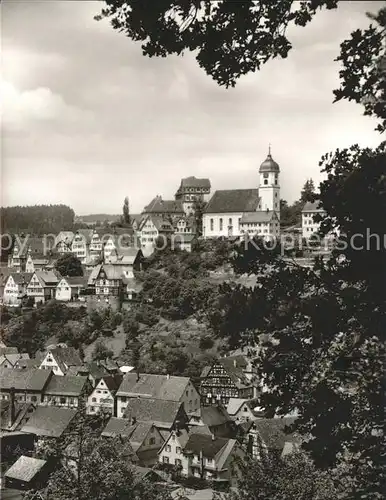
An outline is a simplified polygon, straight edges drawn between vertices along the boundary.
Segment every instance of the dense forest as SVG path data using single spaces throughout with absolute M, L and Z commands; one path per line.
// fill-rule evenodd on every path
M 72 230 L 74 226 L 74 221 L 75 213 L 69 206 L 61 204 L 56 205 L 45 205 L 0 207 L 1 224 L 3 233 L 24 233 L 36 236 L 41 236 L 44 234 L 52 233 L 56 234 L 63 230 Z

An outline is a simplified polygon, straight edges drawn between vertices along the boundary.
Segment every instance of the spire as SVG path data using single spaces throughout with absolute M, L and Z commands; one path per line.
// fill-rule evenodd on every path
M 271 143 L 269 143 L 268 155 L 270 158 L 271 154 Z

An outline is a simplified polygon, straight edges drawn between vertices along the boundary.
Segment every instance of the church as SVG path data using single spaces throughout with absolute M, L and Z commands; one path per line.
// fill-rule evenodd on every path
M 223 237 L 241 237 L 247 234 L 251 237 L 258 236 L 265 238 L 272 236 L 279 236 L 280 232 L 280 184 L 279 179 L 280 169 L 278 164 L 273 160 L 270 146 L 268 156 L 259 168 L 259 187 L 250 189 L 220 190 L 215 191 L 205 209 L 203 216 L 203 235 L 204 239 Z

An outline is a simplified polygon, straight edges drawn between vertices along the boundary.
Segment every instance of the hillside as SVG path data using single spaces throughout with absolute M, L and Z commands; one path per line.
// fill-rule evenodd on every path
M 95 223 L 100 222 L 102 223 L 106 221 L 109 222 L 115 222 L 119 220 L 121 216 L 120 214 L 106 214 L 100 213 L 102 214 L 97 214 L 79 215 L 75 216 L 75 220 L 78 222 L 82 222 L 88 224 L 97 224 Z

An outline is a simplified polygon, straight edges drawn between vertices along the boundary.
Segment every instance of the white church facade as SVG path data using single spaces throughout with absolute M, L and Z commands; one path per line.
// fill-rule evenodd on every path
M 256 235 L 263 237 L 278 236 L 280 232 L 280 169 L 278 164 L 272 159 L 270 148 L 267 158 L 259 167 L 259 187 L 252 189 L 220 190 L 215 192 L 206 207 L 203 217 L 203 235 L 205 239 L 223 237 L 240 237 L 247 234 L 251 237 Z

